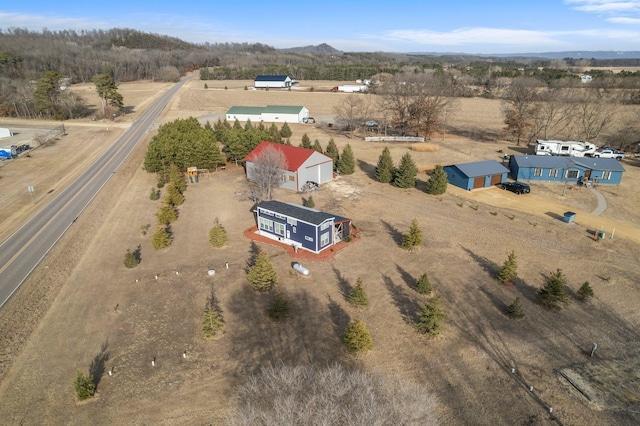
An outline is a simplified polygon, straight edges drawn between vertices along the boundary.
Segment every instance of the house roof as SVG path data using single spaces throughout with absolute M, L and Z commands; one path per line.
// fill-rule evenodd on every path
M 466 163 L 452 165 L 469 178 L 506 173 L 510 171 L 495 160 L 486 160 L 484 161 Z
M 290 77 L 287 75 L 257 75 L 254 81 L 286 81 L 286 79 Z
M 519 167 L 526 168 L 548 168 L 567 169 L 573 167 L 602 171 L 607 171 L 624 172 L 625 170 L 618 160 L 610 158 L 573 157 L 561 156 L 516 155 L 515 155 L 511 157 Z
M 288 114 L 298 114 L 306 107 L 302 106 L 271 105 L 267 105 L 266 107 L 248 106 L 234 106 L 230 108 L 227 112 L 227 114 L 233 114 L 260 115 L 264 113 L 268 113 L 275 114 L 273 113 Z
M 297 147 L 270 142 L 263 141 L 243 159 L 246 161 L 253 162 L 256 157 L 265 149 L 270 146 L 282 151 L 287 161 L 287 171 L 297 171 L 301 165 L 314 154 L 325 156 L 327 160 L 331 160 L 331 158 L 312 149 Z
M 328 219 L 333 219 L 335 223 L 346 222 L 350 221 L 350 219 L 321 211 L 298 205 L 271 200 L 273 201 L 262 201 L 256 207 L 277 213 L 315 225 L 319 225 Z

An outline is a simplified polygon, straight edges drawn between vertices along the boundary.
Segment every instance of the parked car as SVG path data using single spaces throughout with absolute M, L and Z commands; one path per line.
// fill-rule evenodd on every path
M 505 182 L 500 184 L 500 187 L 504 190 L 508 190 L 515 193 L 515 194 L 519 195 L 523 193 L 530 193 L 530 186 L 526 184 L 519 182 Z
M 601 150 L 594 152 L 592 155 L 593 158 L 614 158 L 618 160 L 623 160 L 621 159 L 625 158 L 625 154 L 617 150 L 613 149 L 601 149 Z

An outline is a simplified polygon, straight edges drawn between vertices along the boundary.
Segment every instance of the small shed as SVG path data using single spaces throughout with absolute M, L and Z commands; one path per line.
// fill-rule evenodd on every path
M 245 122 L 249 120 L 253 123 L 266 122 L 273 122 L 302 123 L 305 119 L 309 117 L 309 110 L 303 106 L 269 105 L 264 107 L 250 106 L 234 106 L 229 109 L 226 114 L 226 120 L 230 122 L 237 120 L 241 122 Z
M 277 88 L 290 88 L 294 84 L 294 80 L 287 75 L 258 75 L 254 81 L 254 87 L 258 89 Z
M 282 243 L 313 252 L 317 254 L 350 236 L 351 220 L 347 218 L 298 205 L 276 201 L 263 201 L 257 204 L 255 211 L 259 234 Z
M 510 157 L 509 166 L 512 177 L 517 180 L 534 181 L 569 182 L 576 182 L 604 184 L 620 184 L 622 176 L 625 170 L 618 160 L 609 158 L 573 157 L 549 156 L 521 155 L 514 155 Z
M 251 180 L 255 180 L 255 161 L 259 158 L 262 151 L 268 147 L 272 147 L 283 152 L 288 167 L 283 172 L 283 178 L 279 187 L 300 192 L 302 188 L 307 182 L 312 182 L 318 185 L 331 181 L 333 178 L 333 162 L 332 158 L 312 149 L 309 149 L 263 141 L 245 157 L 245 166 L 247 179 Z
M 506 182 L 509 170 L 501 164 L 495 160 L 487 160 L 483 161 L 474 162 L 450 165 L 443 168 L 447 175 L 448 181 L 451 184 L 467 190 L 488 187 L 501 183 Z

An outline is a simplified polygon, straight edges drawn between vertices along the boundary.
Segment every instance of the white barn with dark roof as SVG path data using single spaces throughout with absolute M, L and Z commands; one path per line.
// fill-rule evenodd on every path
M 258 75 L 254 81 L 254 87 L 257 89 L 280 88 L 290 88 L 296 82 L 287 75 Z
M 509 170 L 495 160 L 485 160 L 476 162 L 464 163 L 446 166 L 442 169 L 446 172 L 448 181 L 451 184 L 466 190 L 488 187 L 506 182 Z
M 255 211 L 259 234 L 282 243 L 310 251 L 317 254 L 350 236 L 351 220 L 347 218 L 298 205 L 276 201 L 262 201 L 256 207 Z

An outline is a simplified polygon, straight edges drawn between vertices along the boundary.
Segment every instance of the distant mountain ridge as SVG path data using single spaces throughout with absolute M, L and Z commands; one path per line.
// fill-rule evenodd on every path
M 417 55 L 450 56 L 448 55 L 486 57 L 507 58 L 530 58 L 561 59 L 569 58 L 578 59 L 596 59 L 601 60 L 624 59 L 640 59 L 640 51 L 562 51 L 560 52 L 517 53 L 499 54 L 484 54 L 458 53 L 449 52 L 445 53 L 441 52 L 413 52 L 409 54 Z
M 287 48 L 283 49 L 278 49 L 279 51 L 292 53 L 312 55 L 339 55 L 343 53 L 343 52 L 334 48 L 326 43 L 323 43 L 315 46 L 311 45 L 300 47 Z

